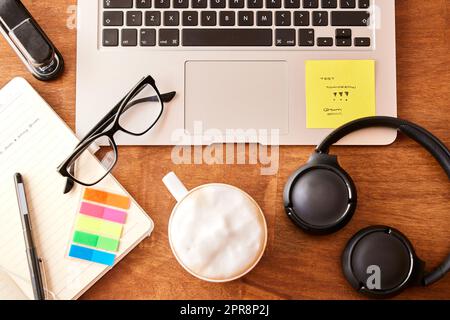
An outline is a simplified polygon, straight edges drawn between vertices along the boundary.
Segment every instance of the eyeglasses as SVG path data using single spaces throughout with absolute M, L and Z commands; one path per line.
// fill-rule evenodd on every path
M 83 138 L 74 151 L 57 169 L 60 174 L 68 179 L 65 188 L 64 193 L 69 192 L 73 188 L 74 182 L 86 186 L 92 186 L 98 183 L 108 175 L 117 163 L 118 155 L 118 148 L 113 136 L 118 132 L 123 132 L 135 136 L 142 136 L 151 130 L 161 118 L 164 110 L 164 102 L 168 102 L 172 100 L 176 93 L 172 92 L 161 95 L 155 84 L 154 80 L 151 76 L 147 76 L 140 81 L 95 127 Z M 103 170 L 91 170 L 99 161 L 103 164 Z M 101 148 L 98 146 L 105 146 Z

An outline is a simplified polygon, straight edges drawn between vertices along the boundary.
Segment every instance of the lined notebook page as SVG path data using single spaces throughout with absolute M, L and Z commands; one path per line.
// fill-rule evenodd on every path
M 32 292 L 22 230 L 13 177 L 14 172 L 20 172 L 24 177 L 31 214 L 34 239 L 40 255 L 44 260 L 46 280 L 49 290 L 55 294 L 58 299 L 70 299 L 77 298 L 105 273 L 110 269 L 109 267 L 68 257 L 67 252 L 78 207 L 81 197 L 82 188 L 77 187 L 67 195 L 63 194 L 65 181 L 56 170 L 57 166 L 72 152 L 78 141 L 69 128 L 23 78 L 15 78 L 0 91 L 0 266 L 13 274 L 12 278 L 28 297 L 32 298 Z M 150 235 L 153 228 L 153 222 L 134 200 L 132 201 L 121 241 L 116 263 L 145 237 Z M 111 175 L 95 187 L 118 193 L 128 195 Z M 0 296 L 8 296 L 9 291 L 13 292 L 11 286 L 0 284 Z M 98 162 L 90 161 L 88 171 L 104 170 Z

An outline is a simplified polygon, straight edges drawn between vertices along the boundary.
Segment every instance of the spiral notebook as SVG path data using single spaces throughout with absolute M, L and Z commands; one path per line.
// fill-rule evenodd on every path
M 26 296 L 31 298 L 32 294 L 24 242 L 13 178 L 14 172 L 20 172 L 25 179 L 34 232 L 35 243 L 44 262 L 46 281 L 49 291 L 53 293 L 57 299 L 76 299 L 106 273 L 111 267 L 91 262 L 69 258 L 67 252 L 75 217 L 81 196 L 82 188 L 78 187 L 67 195 L 63 195 L 65 180 L 57 173 L 56 168 L 72 151 L 79 141 L 70 129 L 27 82 L 21 78 L 15 78 L 0 91 L 0 268 L 7 271 Z M 120 243 L 120 247 L 115 260 L 115 264 L 153 231 L 153 222 L 136 202 L 132 200 Z M 97 187 L 128 196 L 130 195 L 110 174 Z M 14 291 L 10 286 L 0 283 L 0 296 L 6 297 Z M 99 162 L 91 161 L 89 169 L 95 174 L 96 170 L 104 170 Z

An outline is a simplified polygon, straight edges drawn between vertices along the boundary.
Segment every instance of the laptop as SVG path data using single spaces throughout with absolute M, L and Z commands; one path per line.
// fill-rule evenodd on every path
M 389 0 L 78 0 L 78 20 L 76 130 L 81 137 L 145 75 L 151 74 L 161 92 L 177 91 L 176 98 L 166 105 L 164 116 L 158 125 L 142 137 L 119 135 L 116 142 L 122 145 L 150 145 L 203 144 L 227 142 L 251 142 L 286 145 L 316 145 L 333 129 L 308 129 L 306 118 L 305 77 L 305 60 L 376 60 L 376 115 L 397 116 L 395 29 L 395 1 Z M 397 137 L 394 131 L 382 129 L 367 129 L 348 136 L 340 143 L 351 145 L 384 145 L 392 143 Z

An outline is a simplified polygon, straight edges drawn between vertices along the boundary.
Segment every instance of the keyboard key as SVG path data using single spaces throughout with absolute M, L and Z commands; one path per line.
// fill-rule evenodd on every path
M 327 26 L 328 24 L 328 12 L 326 11 L 314 11 L 313 14 L 313 26 Z
M 215 26 L 217 23 L 217 15 L 215 11 L 202 11 L 201 14 L 201 25 L 204 26 Z
M 141 29 L 140 32 L 140 45 L 143 46 L 155 46 L 156 44 L 156 30 L 154 29 Z
M 247 0 L 247 7 L 250 8 L 263 8 L 263 0 Z
M 315 42 L 315 34 L 314 29 L 299 29 L 299 46 L 314 46 Z
M 197 26 L 198 24 L 198 12 L 196 11 L 183 11 L 183 26 Z
M 266 0 L 266 8 L 281 8 L 281 0 Z
M 226 7 L 226 3 L 225 0 L 210 0 L 210 7 L 213 8 L 217 9 L 218 8 L 224 8 Z
M 371 39 L 367 37 L 356 37 L 354 41 L 354 45 L 357 47 L 370 47 L 371 45 Z
M 333 38 L 331 37 L 321 37 L 317 38 L 317 45 L 323 47 L 329 47 L 333 45 Z
M 155 8 L 170 8 L 170 0 L 155 0 Z
M 277 29 L 275 32 L 275 45 L 278 46 L 295 46 L 295 29 Z
M 161 22 L 161 12 L 159 11 L 146 11 L 145 14 L 145 25 L 148 26 L 160 26 Z
M 159 46 L 179 46 L 179 30 L 177 29 L 159 29 Z
M 124 46 L 137 46 L 137 30 L 135 29 L 122 29 L 121 32 L 121 45 Z
M 257 25 L 260 26 L 272 26 L 272 12 L 270 11 L 258 11 L 257 14 Z
M 151 8 L 151 5 L 152 1 L 150 0 L 136 0 L 136 8 Z
M 322 8 L 337 8 L 337 0 L 322 0 Z
M 103 26 L 122 26 L 123 24 L 123 12 L 119 11 L 105 11 L 103 14 Z
M 318 8 L 319 6 L 319 0 L 303 0 L 303 8 Z
M 244 8 L 244 0 L 229 0 L 229 8 L 236 8 L 234 9 L 240 8 Z
M 300 0 L 284 0 L 284 7 L 288 9 L 296 9 L 300 8 Z
M 351 38 L 336 38 L 336 46 L 341 47 L 347 47 L 351 46 L 352 40 Z
M 220 14 L 220 23 L 219 21 L 220 26 L 234 26 L 235 24 L 235 12 L 233 11 L 221 11 Z
M 212 29 L 184 29 L 182 32 L 183 42 L 183 46 L 272 46 L 273 42 L 273 38 L 272 29 L 223 29 L 216 28 Z
M 291 24 L 291 13 L 288 11 L 277 11 L 275 17 L 275 22 L 276 26 L 290 26 Z
M 297 26 L 309 26 L 310 24 L 310 15 L 308 11 L 295 11 L 294 14 L 294 25 Z
M 133 0 L 104 0 L 103 3 L 103 7 L 106 8 L 132 8 L 133 6 Z
M 359 8 L 362 9 L 368 9 L 370 6 L 370 0 L 359 0 Z
M 195 9 L 203 8 L 207 8 L 207 4 L 208 0 L 192 0 L 192 8 L 197 8 Z
M 173 0 L 173 8 L 188 8 L 189 6 L 189 0 Z
M 253 26 L 254 22 L 254 15 L 253 11 L 239 11 L 238 14 L 238 25 L 241 26 Z
M 369 12 L 363 11 L 332 11 L 331 16 L 332 26 L 369 26 L 369 20 L 370 16 Z
M 351 38 L 352 36 L 352 30 L 350 29 L 336 29 L 336 37 L 347 38 Z
M 107 47 L 114 46 L 118 46 L 119 36 L 119 31 L 116 29 L 104 29 L 103 32 L 103 46 Z
M 178 26 L 179 24 L 179 12 L 177 11 L 165 11 L 164 14 L 164 26 Z
M 127 26 L 141 26 L 142 24 L 142 12 L 140 11 L 128 11 L 127 14 Z
M 340 0 L 340 7 L 343 8 L 356 8 L 356 0 Z

